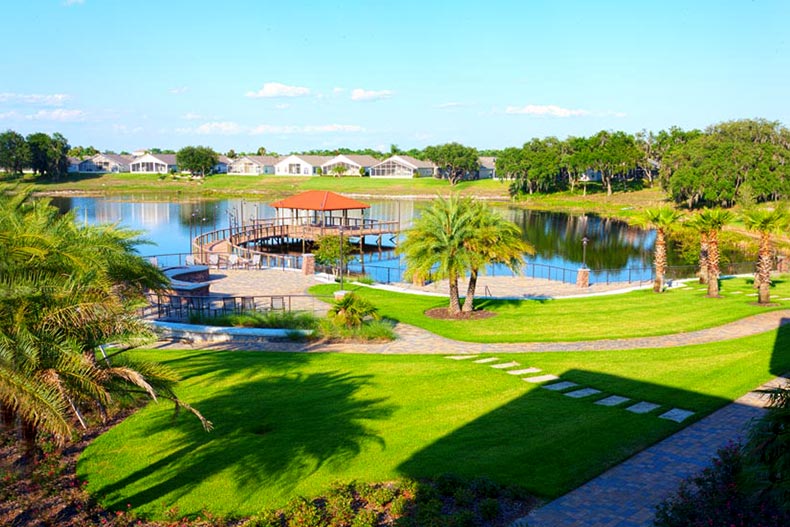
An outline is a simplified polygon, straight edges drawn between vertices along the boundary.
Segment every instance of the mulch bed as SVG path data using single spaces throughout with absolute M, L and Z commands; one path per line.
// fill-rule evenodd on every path
M 443 308 L 434 308 L 425 312 L 425 315 L 431 318 L 445 320 L 477 320 L 490 318 L 496 316 L 496 313 L 484 310 L 476 310 L 469 313 L 461 313 L 457 315 L 450 315 L 448 308 L 441 307 Z

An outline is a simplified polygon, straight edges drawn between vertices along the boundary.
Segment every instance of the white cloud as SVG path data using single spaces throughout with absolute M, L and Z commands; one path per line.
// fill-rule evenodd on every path
M 0 102 L 14 102 L 37 105 L 50 106 L 59 106 L 72 97 L 65 94 L 24 94 L 5 92 L 0 94 Z
M 183 119 L 188 120 L 195 120 L 204 119 L 202 118 L 204 117 L 199 114 L 192 112 L 188 112 L 182 116 Z
M 17 119 L 21 117 L 19 113 L 13 110 L 8 112 L 0 113 L 0 120 L 8 120 Z
M 394 94 L 391 90 L 366 90 L 359 88 L 357 88 L 351 91 L 351 99 L 357 101 L 379 100 L 389 98 Z
M 170 94 L 176 95 L 180 95 L 187 92 L 189 88 L 185 86 L 180 86 L 182 87 L 175 87 L 168 90 Z
M 290 108 L 291 105 L 286 103 L 276 104 L 275 107 L 277 109 L 285 109 Z
M 202 124 L 193 130 L 194 133 L 202 135 L 209 135 L 213 134 L 222 135 L 233 135 L 241 133 L 243 129 L 240 125 L 234 122 L 225 121 L 219 122 L 209 122 Z
M 336 95 L 343 93 L 344 91 L 345 93 L 345 89 L 341 87 L 334 87 L 332 93 Z
M 84 0 L 64 0 L 64 5 L 68 7 L 71 6 L 76 5 L 80 5 L 84 4 Z
M 340 133 L 361 132 L 365 130 L 363 127 L 356 125 L 337 124 L 319 125 L 307 125 L 303 126 L 295 125 L 268 125 L 264 124 L 255 127 L 250 130 L 250 135 L 283 134 L 300 134 L 323 133 Z
M 305 87 L 295 86 L 291 86 L 275 82 L 270 83 L 264 83 L 263 87 L 258 92 L 250 91 L 245 94 L 248 97 L 255 98 L 296 97 L 310 95 L 310 89 Z
M 124 124 L 112 124 L 112 128 L 114 132 L 122 134 L 134 134 L 142 132 L 143 128 L 139 126 L 131 128 Z
M 579 109 L 572 109 L 564 108 L 554 105 L 530 105 L 532 104 L 521 107 L 515 106 L 508 106 L 504 113 L 511 114 L 531 115 L 542 116 L 560 117 L 583 116 L 590 115 L 590 111 Z
M 28 119 L 33 120 L 39 120 L 65 122 L 85 121 L 86 116 L 85 112 L 81 110 L 76 110 L 56 109 L 54 110 L 40 110 L 34 114 L 24 116 Z

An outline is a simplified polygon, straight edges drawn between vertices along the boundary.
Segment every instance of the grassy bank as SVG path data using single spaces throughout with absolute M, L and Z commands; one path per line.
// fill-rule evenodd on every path
M 556 497 L 684 426 L 656 417 L 673 406 L 697 412 L 689 422 L 705 415 L 772 377 L 775 371 L 790 368 L 788 335 L 775 332 L 708 346 L 582 354 L 528 354 L 507 356 L 525 366 L 534 366 L 580 384 L 602 390 L 600 395 L 578 401 L 544 389 L 485 365 L 433 356 L 401 356 L 152 350 L 137 354 L 175 367 L 184 378 L 178 393 L 214 422 L 215 431 L 205 434 L 197 421 L 183 414 L 174 421 L 168 405 L 152 404 L 95 441 L 83 454 L 77 470 L 89 490 L 103 505 L 161 517 L 174 506 L 184 515 L 205 509 L 219 514 L 253 514 L 265 507 L 280 507 L 295 495 L 318 496 L 336 481 L 372 482 L 454 473 L 463 476 L 487 476 L 501 483 L 518 484 L 543 497 Z M 611 393 L 662 405 L 660 409 L 644 416 L 591 403 Z
M 491 311 L 496 316 L 474 320 L 438 320 L 424 315 L 427 310 L 448 305 L 447 298 L 432 297 L 378 290 L 362 286 L 346 286 L 371 301 L 384 317 L 423 328 L 436 334 L 457 340 L 473 342 L 550 342 L 657 336 L 714 327 L 771 309 L 785 309 L 790 307 L 790 301 L 778 299 L 790 297 L 790 277 L 786 276 L 776 281 L 771 293 L 777 305 L 769 307 L 757 307 L 755 292 L 750 281 L 742 278 L 722 280 L 721 298 L 707 298 L 705 287 L 695 283 L 657 295 L 650 290 L 641 290 L 619 295 L 555 300 L 478 300 L 476 307 Z M 310 291 L 315 294 L 330 295 L 339 286 L 332 284 L 314 286 Z

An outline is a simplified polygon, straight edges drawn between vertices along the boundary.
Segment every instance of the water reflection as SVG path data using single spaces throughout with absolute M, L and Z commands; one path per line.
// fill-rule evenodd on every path
M 76 209 L 78 221 L 89 223 L 114 223 L 145 232 L 144 237 L 157 245 L 140 245 L 139 250 L 142 255 L 189 253 L 191 238 L 204 232 L 248 222 L 256 218 L 269 218 L 274 216 L 274 210 L 267 202 L 243 199 L 234 199 L 211 201 L 170 201 L 138 200 L 110 197 L 57 197 L 52 202 L 63 211 Z M 623 269 L 633 267 L 650 267 L 655 233 L 628 226 L 625 222 L 589 215 L 576 216 L 565 214 L 534 211 L 503 205 L 492 205 L 521 228 L 524 238 L 535 246 L 537 255 L 527 258 L 530 263 L 575 269 L 582 265 L 583 257 L 582 237 L 586 236 L 590 239 L 586 253 L 586 263 L 592 269 Z M 402 226 L 409 226 L 429 201 L 383 200 L 370 202 L 371 208 L 365 213 L 366 217 L 387 220 L 399 220 Z M 393 269 L 400 267 L 398 260 L 389 252 L 366 255 L 366 269 L 377 266 Z M 498 274 L 496 268 L 490 271 Z

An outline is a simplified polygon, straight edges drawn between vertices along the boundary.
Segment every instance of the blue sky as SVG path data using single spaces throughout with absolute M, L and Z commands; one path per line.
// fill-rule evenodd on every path
M 757 116 L 790 124 L 790 4 L 787 0 L 647 1 L 373 1 L 31 0 L 7 1 L 0 6 L 5 50 L 0 59 L 0 130 L 62 132 L 71 143 L 118 151 L 152 147 L 173 148 L 203 143 L 222 152 L 256 150 L 260 145 L 277 152 L 340 147 L 389 149 L 391 143 L 407 148 L 457 141 L 483 149 L 520 145 L 532 137 L 590 135 L 602 129 L 629 131 L 703 127 L 724 120 Z

